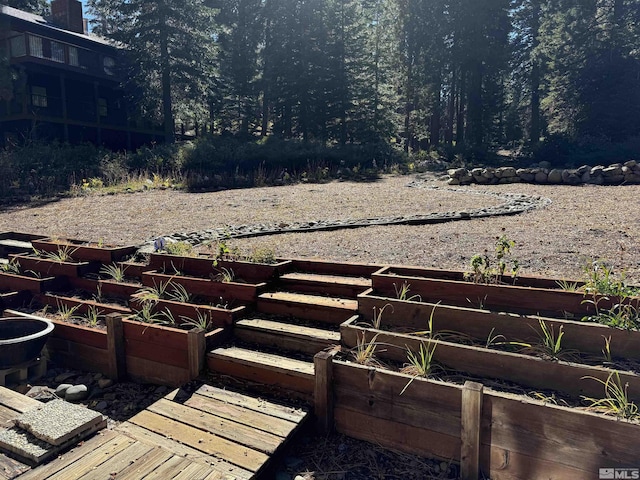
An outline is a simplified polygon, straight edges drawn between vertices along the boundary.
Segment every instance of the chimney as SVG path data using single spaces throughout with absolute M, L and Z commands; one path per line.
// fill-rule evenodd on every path
M 85 33 L 82 10 L 82 3 L 78 0 L 52 0 L 51 5 L 51 10 L 53 21 L 59 26 L 67 30 L 78 33 Z

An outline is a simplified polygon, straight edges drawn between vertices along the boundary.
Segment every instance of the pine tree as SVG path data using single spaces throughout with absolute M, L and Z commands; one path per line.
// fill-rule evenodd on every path
M 97 31 L 124 45 L 126 49 L 129 65 L 126 76 L 130 91 L 137 93 L 137 103 L 143 105 L 145 116 L 152 115 L 163 121 L 166 142 L 174 142 L 176 116 L 184 120 L 205 116 L 210 91 L 213 87 L 213 11 L 200 0 L 188 0 L 147 2 L 143 0 L 130 0 L 124 3 L 113 0 L 89 0 L 90 12 L 97 18 Z

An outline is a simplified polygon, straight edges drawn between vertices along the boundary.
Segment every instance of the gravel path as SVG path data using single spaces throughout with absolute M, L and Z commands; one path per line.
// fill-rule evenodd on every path
M 445 183 L 427 174 L 422 184 L 441 188 L 407 188 L 417 176 L 386 176 L 377 182 L 361 183 L 335 181 L 327 184 L 304 184 L 196 194 L 165 190 L 113 196 L 92 195 L 61 200 L 41 206 L 9 209 L 0 213 L 0 231 L 24 231 L 54 236 L 139 244 L 156 236 L 218 228 L 228 225 L 353 219 L 460 211 L 494 206 L 503 202 L 497 198 L 483 195 L 469 195 L 473 192 L 517 193 L 549 198 L 552 202 L 548 207 L 517 215 L 419 226 L 379 226 L 323 232 L 286 234 L 230 241 L 244 251 L 260 248 L 273 248 L 281 257 L 310 257 L 357 262 L 398 263 L 465 270 L 472 255 L 492 248 L 496 238 L 504 233 L 517 242 L 512 254 L 522 263 L 521 273 L 579 278 L 585 261 L 592 257 L 605 259 L 626 272 L 629 280 L 640 284 L 640 186 L 570 186 L 518 184 L 462 187 L 454 191 L 445 188 Z

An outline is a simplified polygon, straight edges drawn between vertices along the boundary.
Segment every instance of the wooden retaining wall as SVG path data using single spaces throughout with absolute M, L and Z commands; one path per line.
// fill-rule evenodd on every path
M 315 356 L 316 374 L 315 405 L 319 426 L 392 449 L 425 456 L 460 462 L 462 478 L 477 480 L 479 472 L 495 480 L 533 479 L 582 480 L 586 478 L 598 478 L 599 467 L 636 466 L 640 455 L 637 444 L 640 425 L 618 420 L 582 410 L 556 406 L 486 390 L 478 383 L 468 382 L 463 386 L 417 378 L 402 374 L 335 360 L 332 353 L 322 352 Z

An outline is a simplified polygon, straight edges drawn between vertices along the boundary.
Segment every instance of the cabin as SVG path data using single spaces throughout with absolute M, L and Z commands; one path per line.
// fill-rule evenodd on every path
M 0 88 L 0 147 L 31 140 L 57 140 L 74 144 L 87 142 L 115 149 L 134 149 L 144 144 L 163 140 L 163 127 L 143 119 L 123 90 L 119 67 L 123 59 L 122 50 L 108 41 L 87 32 L 87 22 L 83 17 L 81 1 L 76 0 L 51 0 L 51 18 L 46 18 L 9 7 L 0 5 L 0 57 L 4 56 L 12 72 L 13 80 L 8 88 Z

